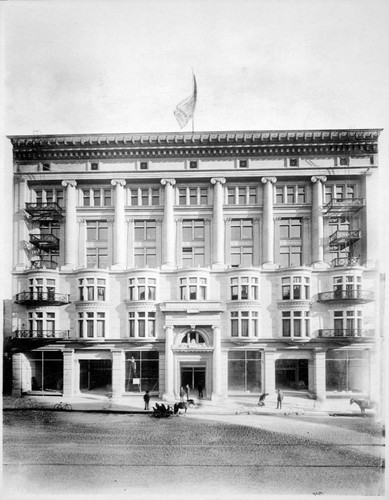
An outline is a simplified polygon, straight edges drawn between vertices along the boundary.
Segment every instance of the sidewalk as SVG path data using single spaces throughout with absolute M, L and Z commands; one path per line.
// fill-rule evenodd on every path
M 266 398 L 264 407 L 258 407 L 258 397 L 248 396 L 229 398 L 218 401 L 194 398 L 196 406 L 187 410 L 198 415 L 235 415 L 238 410 L 244 411 L 255 408 L 257 414 L 270 415 L 282 415 L 291 408 L 302 409 L 305 416 L 327 416 L 333 414 L 341 416 L 361 416 L 358 405 L 350 405 L 349 399 L 328 399 L 322 403 L 302 395 L 286 396 L 281 410 L 277 410 L 276 395 Z M 54 410 L 54 406 L 60 402 L 69 403 L 74 411 L 124 413 L 147 413 L 144 409 L 143 395 L 122 396 L 120 399 L 110 400 L 107 396 L 83 394 L 69 398 L 65 398 L 57 396 L 37 396 L 29 395 L 22 398 L 3 397 L 3 410 L 9 410 L 15 408 L 26 408 L 29 400 L 36 402 L 41 410 Z M 161 403 L 173 405 L 176 401 L 167 402 L 153 396 L 150 401 L 150 409 L 157 403 Z

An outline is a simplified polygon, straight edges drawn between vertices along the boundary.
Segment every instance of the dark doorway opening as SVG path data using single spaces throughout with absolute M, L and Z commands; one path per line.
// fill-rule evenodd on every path
M 308 390 L 308 359 L 282 359 L 276 361 L 276 388 L 287 390 Z
M 191 391 L 195 391 L 197 395 L 198 386 L 200 382 L 203 388 L 203 393 L 205 397 L 205 393 L 206 385 L 205 386 L 206 378 L 206 368 L 197 366 L 181 366 L 181 386 L 184 387 L 188 384 Z
M 110 392 L 112 388 L 112 364 L 111 360 L 80 360 L 80 390 L 84 392 L 92 391 Z

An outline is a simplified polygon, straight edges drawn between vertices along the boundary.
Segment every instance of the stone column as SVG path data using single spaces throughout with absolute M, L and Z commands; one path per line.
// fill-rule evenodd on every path
M 323 184 L 328 179 L 324 176 L 315 176 L 310 179 L 313 184 L 312 209 L 311 243 L 312 249 L 312 265 L 315 267 L 327 267 L 324 263 L 324 252 L 323 248 L 324 242 L 323 208 Z
M 263 351 L 264 357 L 264 377 L 263 392 L 267 393 L 271 396 L 274 395 L 275 391 L 275 350 L 269 350 L 271 349 Z
M 317 402 L 323 402 L 326 398 L 326 352 L 318 349 L 314 351 L 314 390 Z
M 120 399 L 125 391 L 125 357 L 123 349 L 112 349 L 112 399 Z
M 165 186 L 164 207 L 163 230 L 162 260 L 164 268 L 173 268 L 175 265 L 175 240 L 174 213 L 174 186 L 176 183 L 175 179 L 162 179 L 161 184 Z
M 20 353 L 14 353 L 12 356 L 12 395 L 15 397 L 21 397 L 23 389 L 22 385 L 22 369 L 24 354 Z
M 73 396 L 79 389 L 79 384 L 76 389 L 75 366 L 75 358 L 74 349 L 64 349 L 63 352 L 63 396 L 69 398 Z
M 163 396 L 163 400 L 170 400 L 174 399 L 173 375 L 174 373 L 174 357 L 172 349 L 173 341 L 173 326 L 164 326 L 166 338 L 165 345 L 165 392 Z
M 261 180 L 264 185 L 263 204 L 263 233 L 262 237 L 263 241 L 263 268 L 268 269 L 274 268 L 274 232 L 273 209 L 274 185 L 278 179 L 275 177 L 263 177 Z
M 223 208 L 223 186 L 226 182 L 225 178 L 212 178 L 210 183 L 214 184 L 213 203 L 213 254 L 212 263 L 214 268 L 224 268 L 225 263 L 224 254 L 224 231 Z
M 214 349 L 213 354 L 213 373 L 212 396 L 212 400 L 220 399 L 221 395 L 221 339 L 220 326 L 213 326 L 213 345 Z
M 115 197 L 114 195 L 115 204 L 114 239 L 113 266 L 117 269 L 124 269 L 126 265 L 126 242 L 125 205 L 125 192 L 124 187 L 127 182 L 123 179 L 113 179 L 111 182 L 115 189 Z
M 74 180 L 63 180 L 62 184 L 66 189 L 66 207 L 65 230 L 65 267 L 72 269 L 77 266 L 78 245 L 77 230 L 77 214 L 76 210 L 77 202 L 77 192 L 76 187 L 78 183 Z

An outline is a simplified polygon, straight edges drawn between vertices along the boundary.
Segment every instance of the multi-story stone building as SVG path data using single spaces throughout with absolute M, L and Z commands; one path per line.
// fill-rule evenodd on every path
M 180 386 L 203 384 L 205 397 L 214 399 L 243 394 L 274 393 L 276 388 L 303 392 L 322 401 L 333 395 L 378 397 L 380 338 L 378 320 L 375 215 L 371 207 L 376 194 L 374 186 L 379 130 L 325 130 L 23 136 L 11 136 L 14 162 L 14 290 L 12 354 L 13 391 L 62 394 L 67 397 L 95 390 L 112 391 L 114 398 L 149 390 L 170 401 L 178 397 Z

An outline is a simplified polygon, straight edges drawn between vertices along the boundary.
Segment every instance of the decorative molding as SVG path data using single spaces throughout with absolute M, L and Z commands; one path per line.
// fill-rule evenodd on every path
M 108 301 L 75 301 L 74 303 L 77 311 L 99 310 L 101 309 L 108 310 L 110 306 L 110 302 Z
M 260 302 L 259 301 L 249 300 L 233 300 L 235 301 L 231 301 L 227 302 L 227 309 L 230 310 L 242 310 L 255 311 L 259 311 L 260 306 Z
M 314 183 L 318 182 L 325 183 L 327 181 L 327 177 L 325 176 L 314 176 L 312 177 L 311 178 L 311 182 Z
M 156 302 L 146 301 L 136 301 L 124 300 L 125 305 L 127 310 L 136 311 L 154 311 L 154 313 L 157 309 L 156 306 Z
M 311 300 L 284 300 L 282 301 L 278 301 L 278 309 L 282 309 L 295 310 L 295 309 L 302 310 L 307 310 L 311 308 L 312 302 Z
M 171 301 L 160 304 L 160 310 L 163 312 L 173 312 L 175 311 L 180 312 L 185 311 L 189 314 L 193 314 L 205 312 L 209 311 L 214 312 L 224 312 L 224 307 L 221 302 L 213 301 L 206 301 L 202 302 L 198 301 Z
M 126 181 L 123 179 L 115 179 L 111 180 L 111 185 L 117 187 L 115 186 L 120 186 L 124 187 L 126 185 Z
M 268 182 L 272 184 L 275 184 L 277 182 L 277 178 L 275 177 L 262 177 L 261 180 L 262 183 L 265 184 Z
M 62 186 L 64 187 L 68 187 L 68 186 L 76 188 L 77 186 L 77 181 L 75 180 L 63 180 L 61 183 Z

